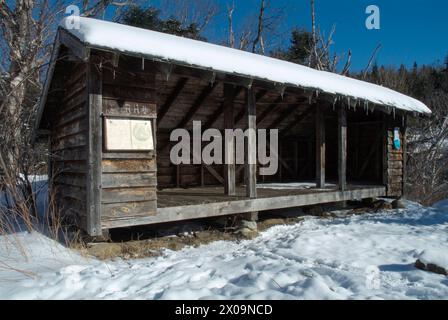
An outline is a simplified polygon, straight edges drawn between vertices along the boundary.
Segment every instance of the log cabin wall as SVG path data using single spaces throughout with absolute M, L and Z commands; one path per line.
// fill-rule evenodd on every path
M 403 196 L 404 189 L 406 154 L 406 126 L 401 119 L 394 119 L 390 116 L 385 118 L 384 125 L 385 129 L 384 142 L 385 147 L 383 159 L 384 167 L 383 177 L 384 183 L 387 187 L 387 197 L 399 197 Z M 399 149 L 394 148 L 394 129 L 399 128 L 399 135 L 401 143 Z
M 50 174 L 53 180 L 52 191 L 55 196 L 57 208 L 63 218 L 85 230 L 87 223 L 86 209 L 87 197 L 87 175 L 88 171 L 87 162 L 88 154 L 87 150 L 88 132 L 87 111 L 87 66 L 84 62 L 69 66 L 63 65 L 71 72 L 64 72 L 63 77 L 56 69 L 55 76 L 58 81 L 54 83 L 63 86 L 57 90 L 61 94 L 48 102 L 55 106 L 48 118 L 54 119 L 51 123 L 50 156 Z
M 157 214 L 157 197 L 156 193 L 157 183 L 157 178 L 156 151 L 135 151 L 129 152 L 115 151 L 111 152 L 105 149 L 105 140 L 104 123 L 105 119 L 130 119 L 151 120 L 154 138 L 156 134 L 156 102 L 157 104 L 154 74 L 143 71 L 136 72 L 137 68 L 132 65 L 133 60 L 120 57 L 116 60 L 117 66 L 112 68 L 102 67 L 102 104 L 103 126 L 103 142 L 101 164 L 101 221 L 104 223 L 116 220 L 134 218 Z M 129 73 L 128 68 L 133 71 Z

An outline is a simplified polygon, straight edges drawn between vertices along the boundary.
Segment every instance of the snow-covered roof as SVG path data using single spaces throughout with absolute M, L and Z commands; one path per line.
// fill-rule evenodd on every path
M 235 74 L 246 77 L 274 82 L 280 85 L 301 87 L 306 89 L 317 90 L 335 95 L 346 96 L 376 104 L 389 106 L 406 111 L 425 113 L 431 113 L 430 109 L 420 101 L 385 87 L 324 71 L 320 71 L 307 67 L 273 58 L 226 47 L 158 32 L 95 19 L 81 17 L 78 29 L 66 29 L 83 43 L 94 48 L 108 49 L 125 53 L 158 59 L 169 62 L 186 64 L 192 66 L 230 74 Z M 61 27 L 65 28 L 66 17 L 61 23 Z

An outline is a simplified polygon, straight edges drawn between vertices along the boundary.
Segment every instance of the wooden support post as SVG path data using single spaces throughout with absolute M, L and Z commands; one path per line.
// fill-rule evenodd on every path
M 243 107 L 241 111 L 236 115 L 235 120 L 235 124 L 236 124 L 241 120 L 242 120 L 244 116 L 246 113 L 246 108 Z M 256 94 L 255 101 L 257 102 L 261 100 L 268 92 L 267 90 L 261 90 Z
M 223 102 L 208 119 L 205 123 L 203 127 L 203 131 L 204 131 L 212 127 L 212 126 L 224 112 L 224 107 L 225 101 L 223 101 Z M 234 91 L 233 89 L 233 96 L 232 101 L 234 101 L 239 94 L 240 94 L 243 89 L 243 87 L 236 87 Z
M 247 197 L 252 198 L 257 198 L 256 182 L 257 184 L 256 173 L 257 162 L 256 159 L 257 148 L 256 139 L 256 106 L 254 92 L 252 88 L 247 89 L 247 112 L 248 134 L 246 146 L 245 173 L 246 189 L 246 193 Z
M 325 128 L 325 116 L 323 112 L 323 108 L 319 105 L 316 105 L 315 128 L 316 150 L 316 188 L 325 188 L 325 163 L 326 151 Z
M 407 182 L 407 117 L 406 115 L 402 116 L 405 117 L 403 121 L 402 140 L 403 159 L 402 164 L 402 177 L 403 175 L 402 182 L 403 186 L 402 191 L 402 196 L 405 196 L 407 193 L 406 180 Z
M 340 105 L 338 112 L 338 172 L 339 186 L 340 190 L 345 191 L 347 188 L 347 180 L 346 176 L 347 160 L 347 115 L 346 110 L 344 106 Z
M 98 66 L 91 62 L 88 66 L 88 105 L 87 116 L 88 126 L 88 172 L 86 188 L 87 188 L 87 231 L 90 236 L 102 236 L 101 223 L 101 194 L 102 156 L 102 93 L 102 73 Z
M 227 142 L 225 138 L 225 151 L 226 153 L 224 171 L 225 182 L 224 184 L 225 194 L 231 196 L 236 195 L 235 163 L 235 138 L 232 134 Z M 224 84 L 224 103 L 223 107 L 224 115 L 224 129 L 234 129 L 234 98 L 235 86 L 228 84 Z
M 278 159 L 280 163 L 278 170 L 279 176 L 280 183 L 281 182 L 283 182 L 283 166 L 281 164 L 282 158 L 282 144 L 281 140 L 277 143 L 279 144 L 278 149 L 279 147 L 278 154 Z
M 248 213 L 243 213 L 241 216 L 242 220 L 251 221 L 258 221 L 258 212 L 250 212 Z

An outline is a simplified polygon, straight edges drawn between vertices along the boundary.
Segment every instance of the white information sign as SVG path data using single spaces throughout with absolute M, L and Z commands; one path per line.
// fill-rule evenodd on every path
M 117 151 L 144 151 L 153 150 L 154 148 L 151 120 L 115 119 L 106 119 L 105 124 L 105 138 L 106 150 Z

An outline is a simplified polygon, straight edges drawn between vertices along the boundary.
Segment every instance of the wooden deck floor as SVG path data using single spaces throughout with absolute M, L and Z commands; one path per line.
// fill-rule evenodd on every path
M 180 189 L 165 189 L 157 192 L 158 211 L 156 215 L 137 217 L 116 221 L 103 222 L 103 228 L 109 228 L 127 226 L 131 226 L 178 221 L 241 213 L 254 212 L 312 205 L 385 196 L 386 190 L 385 186 L 371 185 L 355 185 L 351 184 L 346 191 L 341 191 L 334 187 L 323 189 L 310 188 L 306 189 L 301 188 L 283 189 L 257 188 L 257 199 L 250 199 L 246 197 L 244 187 L 237 187 L 237 196 L 230 197 L 225 195 L 222 187 L 211 187 Z
M 180 206 L 206 204 L 222 202 L 248 200 L 244 186 L 237 186 L 237 196 L 228 196 L 224 194 L 224 188 L 220 186 L 206 186 L 208 187 L 178 188 L 165 189 L 157 192 L 158 208 L 164 208 Z M 311 188 L 301 188 L 287 187 L 287 184 L 283 184 L 282 189 L 272 188 L 268 188 L 268 185 L 257 188 L 257 199 L 262 199 L 289 196 L 297 196 L 318 193 L 330 193 L 338 190 L 336 186 L 323 189 Z M 355 190 L 366 189 L 379 186 L 365 185 L 349 185 L 347 190 Z

